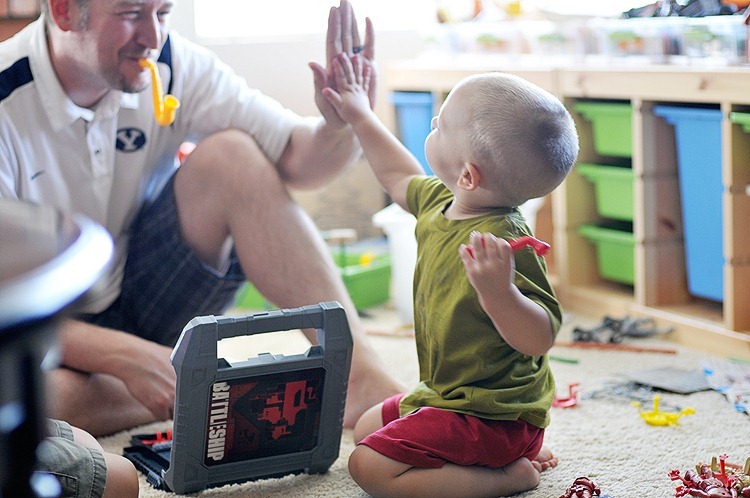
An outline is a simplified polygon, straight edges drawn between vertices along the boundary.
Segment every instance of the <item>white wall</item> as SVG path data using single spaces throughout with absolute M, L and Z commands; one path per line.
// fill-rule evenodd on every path
M 228 42 L 207 44 L 195 36 L 193 24 L 193 0 L 179 0 L 172 16 L 172 28 L 215 51 L 223 61 L 229 64 L 254 87 L 275 98 L 288 107 L 303 115 L 319 115 L 313 96 L 314 90 L 312 73 L 308 66 L 309 61 L 325 64 L 325 38 L 323 34 L 281 42 L 268 43 Z M 331 184 L 321 190 L 293 193 L 294 197 L 306 210 L 320 229 L 355 228 L 362 239 L 381 235 L 381 231 L 371 223 L 372 215 L 384 207 L 386 202 L 385 195 L 366 162 L 361 159 Z M 414 57 L 421 49 L 421 37 L 415 32 L 376 33 L 376 59 L 382 68 L 390 60 Z M 380 85 L 380 93 L 376 110 L 380 112 L 390 103 L 383 91 L 384 85 Z
M 193 26 L 193 0 L 179 0 L 172 14 L 172 27 L 184 35 L 210 48 L 247 80 L 250 85 L 277 99 L 287 106 L 304 115 L 318 114 L 313 99 L 313 86 L 312 73 L 308 66 L 309 61 L 314 61 L 324 65 L 325 53 L 325 35 L 308 35 L 298 39 L 280 42 L 207 42 L 196 37 Z M 376 32 L 376 59 L 380 66 L 384 66 L 389 60 L 414 57 L 421 49 L 422 43 L 419 33 L 415 32 Z M 387 99 L 384 95 L 379 101 L 380 105 L 387 105 Z M 357 13 L 364 16 L 368 13 Z

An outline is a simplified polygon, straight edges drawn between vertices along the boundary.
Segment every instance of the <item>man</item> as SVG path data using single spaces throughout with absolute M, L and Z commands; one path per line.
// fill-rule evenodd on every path
M 168 358 L 183 326 L 194 316 L 222 312 L 245 277 L 276 306 L 293 307 L 336 299 L 345 306 L 355 342 L 344 425 L 352 426 L 364 409 L 403 388 L 385 372 L 372 349 L 327 248 L 310 219 L 290 197 L 287 188 L 314 188 L 328 182 L 361 152 L 355 136 L 321 94 L 328 81 L 326 68 L 311 63 L 321 118 L 301 118 L 248 86 L 211 53 L 168 31 L 172 0 L 43 0 L 41 17 L 0 48 L 0 196 L 47 204 L 85 214 L 106 226 L 115 240 L 116 254 L 110 274 L 82 310 L 86 313 L 63 324 L 60 333 L 62 367 L 51 373 L 52 415 L 99 436 L 172 416 L 176 378 Z M 360 52 L 371 63 L 374 53 L 374 33 L 368 19 L 364 46 L 360 46 L 354 14 L 347 0 L 330 11 L 327 41 L 327 64 L 340 52 Z M 165 89 L 182 101 L 174 124 L 162 128 L 154 120 L 148 73 L 138 61 L 145 57 L 157 60 Z M 199 144 L 176 171 L 174 160 L 179 145 L 188 139 Z

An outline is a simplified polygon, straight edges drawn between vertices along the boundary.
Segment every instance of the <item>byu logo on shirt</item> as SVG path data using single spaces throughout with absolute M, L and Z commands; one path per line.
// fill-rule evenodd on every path
M 117 135 L 116 146 L 117 150 L 128 153 L 137 151 L 144 147 L 147 141 L 145 134 L 143 131 L 137 128 L 125 128 L 118 130 Z

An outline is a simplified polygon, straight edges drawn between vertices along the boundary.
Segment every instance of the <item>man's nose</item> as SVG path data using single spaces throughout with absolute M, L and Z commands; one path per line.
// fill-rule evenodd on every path
M 150 49 L 158 49 L 161 45 L 161 25 L 157 16 L 153 15 L 154 16 L 143 16 L 138 24 L 137 40 L 139 44 Z

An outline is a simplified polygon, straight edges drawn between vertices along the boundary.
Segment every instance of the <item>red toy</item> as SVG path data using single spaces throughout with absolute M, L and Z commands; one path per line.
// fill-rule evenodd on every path
M 527 246 L 531 246 L 538 256 L 544 256 L 550 249 L 550 245 L 547 243 L 531 236 L 521 236 L 520 238 L 508 240 L 511 247 L 514 252 Z M 467 246 L 467 250 L 472 257 L 474 256 L 471 247 Z
M 598 484 L 587 477 L 583 476 L 575 479 L 573 483 L 560 498 L 586 498 L 599 497 L 602 495 Z
M 509 240 L 509 243 L 514 252 L 522 248 L 527 246 L 531 246 L 538 256 L 543 256 L 549 252 L 550 248 L 549 244 L 534 237 L 530 236 L 522 236 L 517 239 Z
M 569 396 L 562 398 L 555 396 L 552 403 L 552 406 L 560 408 L 569 408 L 574 406 L 578 403 L 579 397 L 579 383 L 570 383 L 569 386 Z
M 683 485 L 677 487 L 675 491 L 675 498 L 690 496 L 702 498 L 750 498 L 750 457 L 746 463 L 744 469 L 737 468 L 731 472 L 727 472 L 726 454 L 721 454 L 719 458 L 719 465 L 717 466 L 716 458 L 712 458 L 712 465 L 702 464 L 697 465 L 695 470 L 687 470 L 682 478 L 677 470 L 672 470 L 669 474 L 670 480 L 681 481 Z

